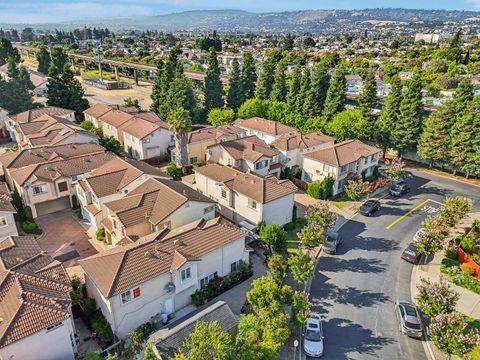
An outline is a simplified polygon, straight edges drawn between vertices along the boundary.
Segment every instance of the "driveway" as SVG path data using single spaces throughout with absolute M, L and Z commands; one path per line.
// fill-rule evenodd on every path
M 412 191 L 398 200 L 388 197 L 382 200 L 382 209 L 370 219 L 358 214 L 345 223 L 340 232 L 343 236 L 344 242 L 336 255 L 324 255 L 319 259 L 311 289 L 311 299 L 314 309 L 322 314 L 324 322 L 326 359 L 414 359 L 422 360 L 426 358 L 421 341 L 408 338 L 400 333 L 393 312 L 393 304 L 396 299 L 410 299 L 410 285 L 412 266 L 400 259 L 401 252 L 411 241 L 414 234 L 428 215 L 433 215 L 438 211 L 445 196 L 460 195 L 479 198 L 478 189 L 464 184 L 413 171 L 414 177 L 410 180 Z
M 68 268 L 77 265 L 77 260 L 96 254 L 98 252 L 90 242 L 87 234 L 83 227 L 74 219 L 73 214 L 71 210 L 66 210 L 58 212 L 40 217 L 36 219 L 37 224 L 43 229 L 44 233 L 38 242 L 41 248 L 49 253 L 53 257 L 60 261 Z

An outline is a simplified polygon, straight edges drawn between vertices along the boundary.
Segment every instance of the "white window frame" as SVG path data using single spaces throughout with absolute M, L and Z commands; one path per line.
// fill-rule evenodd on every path
M 257 205 L 258 205 L 256 201 L 252 199 L 249 199 L 249 200 L 248 204 L 251 209 L 257 210 Z
M 200 288 L 202 289 L 206 287 L 213 279 L 218 278 L 218 273 L 216 272 L 213 273 L 201 279 L 200 280 Z M 203 285 L 202 283 L 203 281 Z
M 181 270 L 181 282 L 182 284 L 188 282 L 192 280 L 192 274 L 191 267 L 184 268 L 186 269 Z
M 133 288 L 121 293 L 120 296 L 122 306 L 123 305 L 125 305 L 134 301 L 141 297 L 142 292 L 140 286 L 136 286 L 138 287 Z M 136 290 L 138 288 L 140 292 L 140 294 L 138 297 L 134 297 L 134 290 Z M 124 295 L 128 295 L 128 300 L 124 300 Z
M 0 228 L 8 226 L 8 222 L 6 217 L 4 216 L 0 216 Z M 4 220 L 2 221 L 2 218 Z M 1 223 L 3 222 L 4 222 L 5 223 Z
M 32 193 L 34 196 L 43 194 L 48 192 L 45 185 L 40 185 L 32 187 Z M 39 193 L 38 191 L 37 193 L 35 189 L 40 189 Z
M 227 191 L 223 188 L 221 188 L 221 197 L 225 199 L 227 198 Z

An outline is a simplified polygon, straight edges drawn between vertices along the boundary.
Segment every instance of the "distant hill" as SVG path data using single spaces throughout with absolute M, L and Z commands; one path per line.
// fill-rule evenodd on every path
M 98 27 L 107 27 L 112 30 L 151 30 L 155 29 L 161 31 L 208 31 L 214 29 L 225 32 L 296 32 L 329 33 L 339 30 L 356 30 L 358 24 L 369 24 L 373 26 L 377 24 L 408 23 L 436 23 L 462 21 L 474 18 L 480 18 L 480 12 L 471 11 L 398 9 L 365 9 L 361 10 L 312 10 L 266 13 L 254 13 L 238 10 L 212 10 L 190 11 L 165 15 L 107 19 L 50 24 L 35 24 L 29 25 L 37 29 L 52 29 L 56 28 L 66 30 L 85 26 Z M 0 24 L 0 28 L 23 28 L 28 25 Z

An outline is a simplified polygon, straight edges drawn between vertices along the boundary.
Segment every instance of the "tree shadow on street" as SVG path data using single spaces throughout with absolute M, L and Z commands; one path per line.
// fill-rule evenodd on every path
M 372 331 L 352 322 L 351 320 L 339 318 L 332 318 L 323 323 L 325 334 L 325 358 L 330 359 L 346 360 L 352 358 L 349 353 L 356 353 L 360 355 L 356 358 L 363 358 L 366 354 L 374 357 L 378 357 L 375 352 L 395 342 L 393 338 L 382 336 L 376 336 Z M 334 331 L 337 336 L 329 335 L 329 331 Z
M 322 272 L 342 272 L 346 271 L 358 273 L 378 273 L 385 272 L 387 265 L 382 263 L 382 261 L 378 259 L 359 258 L 351 259 L 344 259 L 332 256 L 325 256 L 320 259 L 317 267 L 317 271 Z

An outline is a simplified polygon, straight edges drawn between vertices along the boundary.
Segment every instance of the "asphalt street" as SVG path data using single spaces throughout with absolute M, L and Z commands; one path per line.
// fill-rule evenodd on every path
M 325 359 L 411 359 L 420 360 L 427 359 L 421 341 L 406 337 L 400 332 L 393 310 L 393 304 L 396 299 L 410 299 L 410 284 L 412 265 L 400 259 L 400 254 L 410 242 L 426 216 L 435 214 L 440 207 L 445 196 L 461 195 L 474 199 L 477 208 L 480 201 L 480 188 L 428 174 L 412 171 L 413 177 L 408 180 L 411 186 L 411 192 L 398 199 L 388 196 L 381 200 L 382 209 L 370 218 L 357 214 L 340 229 L 344 241 L 336 255 L 323 254 L 319 259 L 311 289 L 311 300 L 313 304 L 313 310 L 323 314 Z

